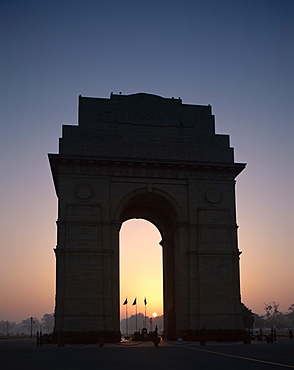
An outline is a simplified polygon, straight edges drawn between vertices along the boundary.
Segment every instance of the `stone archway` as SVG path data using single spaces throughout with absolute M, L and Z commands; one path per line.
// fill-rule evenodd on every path
M 132 218 L 141 218 L 149 221 L 156 226 L 160 233 L 162 238 L 161 244 L 163 249 L 163 289 L 164 295 L 163 299 L 164 315 L 164 333 L 167 338 L 175 335 L 176 328 L 175 317 L 176 319 L 175 279 L 174 256 L 174 238 L 179 222 L 180 211 L 174 200 L 172 201 L 166 197 L 160 195 L 155 192 L 145 192 L 133 196 L 126 201 L 120 208 L 119 212 L 120 216 L 119 218 L 121 222 L 125 221 Z
M 81 337 L 90 332 L 102 333 L 110 340 L 119 340 L 119 232 L 122 222 L 130 218 L 144 218 L 152 222 L 160 231 L 162 236 L 164 281 L 164 311 L 165 337 L 172 339 L 206 328 L 210 329 L 241 330 L 242 326 L 240 298 L 239 265 L 235 201 L 235 179 L 246 165 L 234 162 L 228 136 L 215 134 L 214 121 L 210 106 L 184 105 L 180 99 L 167 99 L 148 94 L 111 95 L 110 99 L 79 98 L 79 126 L 64 126 L 58 154 L 49 154 L 50 163 L 59 205 L 58 209 L 56 259 L 56 287 L 55 332 Z

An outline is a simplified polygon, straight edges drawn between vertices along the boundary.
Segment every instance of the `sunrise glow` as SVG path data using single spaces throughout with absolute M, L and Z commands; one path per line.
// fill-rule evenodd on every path
M 45 313 L 53 314 L 55 305 L 56 260 L 54 250 L 59 242 L 57 236 L 58 201 L 49 166 L 47 153 L 59 153 L 58 138 L 62 137 L 62 124 L 77 125 L 77 100 L 79 95 L 109 99 L 110 93 L 127 95 L 142 92 L 168 97 L 182 98 L 183 104 L 211 104 L 215 118 L 215 133 L 230 135 L 230 146 L 234 148 L 234 161 L 247 163 L 246 169 L 238 176 L 236 186 L 236 201 L 240 266 L 241 300 L 255 312 L 264 315 L 263 303 L 274 301 L 280 303 L 279 310 L 285 312 L 293 302 L 294 281 L 293 276 L 294 247 L 293 160 L 293 59 L 291 53 L 293 14 L 293 1 L 173 1 L 171 7 L 168 1 L 74 1 L 68 2 L 58 1 L 0 1 L 2 47 L 1 72 L 1 196 L 0 321 L 20 321 L 32 317 L 42 318 Z M 163 314 L 162 252 L 160 232 L 146 220 L 127 220 L 122 226 L 120 233 L 120 311 L 122 319 L 127 311 L 123 303 L 128 296 L 128 315 L 134 315 L 136 310 L 151 317 L 152 313 Z M 106 198 L 101 209 L 108 213 L 110 208 Z M 142 188 L 146 188 L 146 179 L 142 179 Z M 157 138 L 151 134 L 150 143 Z M 132 305 L 136 296 L 138 305 Z
M 126 296 L 129 297 L 129 303 L 132 304 L 134 298 L 137 297 L 137 311 L 145 314 L 145 308 L 147 316 L 151 316 L 153 311 L 161 315 L 163 314 L 163 282 L 162 259 L 162 248 L 159 244 L 161 236 L 157 228 L 151 223 L 142 219 L 133 219 L 123 223 L 120 233 L 120 300 L 122 304 Z M 125 316 L 124 310 L 121 306 L 121 317 Z M 130 315 L 134 313 L 135 308 L 133 306 L 130 310 Z M 144 300 L 146 296 L 147 303 L 145 307 Z

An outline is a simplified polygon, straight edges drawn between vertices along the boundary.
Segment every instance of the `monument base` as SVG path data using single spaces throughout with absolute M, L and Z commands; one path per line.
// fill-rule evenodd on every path
M 94 344 L 98 343 L 101 344 L 106 343 L 121 342 L 121 331 L 84 331 L 82 332 L 53 332 L 51 339 L 51 343 L 57 343 L 62 346 L 66 344 L 66 343 L 71 344 Z
M 200 341 L 204 342 L 209 341 L 243 341 L 246 334 L 244 330 L 219 329 L 216 330 L 212 329 L 204 329 L 200 330 L 189 330 L 180 332 L 176 334 L 169 333 L 163 332 L 163 338 L 169 340 L 178 340 L 180 337 L 184 341 Z

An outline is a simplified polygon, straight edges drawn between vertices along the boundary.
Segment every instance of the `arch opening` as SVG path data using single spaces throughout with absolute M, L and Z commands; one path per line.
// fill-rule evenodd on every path
M 119 218 L 122 225 L 125 221 L 132 219 L 143 219 L 153 224 L 159 231 L 162 240 L 158 243 L 162 245 L 162 273 L 161 271 L 163 290 L 163 305 L 164 331 L 167 336 L 174 335 L 176 325 L 175 300 L 175 266 L 174 243 L 175 234 L 179 218 L 179 212 L 176 205 L 166 196 L 152 192 L 145 192 L 129 196 L 126 201 L 121 205 Z M 122 304 L 125 298 L 121 297 Z M 152 274 L 152 269 L 149 270 Z
M 153 223 L 141 218 L 139 219 L 129 219 L 123 223 L 120 232 L 120 307 L 121 331 L 123 335 L 128 335 L 140 330 L 144 327 L 152 331 L 157 326 L 159 331 L 163 331 L 163 273 L 162 258 L 161 235 L 159 231 Z M 128 303 L 128 307 L 122 306 L 127 297 Z M 150 320 L 155 312 L 158 318 Z M 145 297 L 147 302 L 146 307 L 144 303 Z M 145 321 L 145 307 L 147 320 Z M 126 323 L 126 315 L 128 319 L 128 323 Z
M 121 222 L 134 218 L 140 218 L 145 219 L 154 224 L 158 228 L 163 240 L 169 233 L 178 220 L 178 213 L 174 204 L 164 196 L 157 194 L 153 192 L 144 193 L 140 193 L 133 196 L 129 199 L 127 199 L 121 208 L 120 216 L 119 217 Z

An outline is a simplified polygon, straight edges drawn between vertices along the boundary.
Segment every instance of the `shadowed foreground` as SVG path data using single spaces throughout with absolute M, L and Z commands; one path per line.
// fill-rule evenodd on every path
M 253 341 L 251 345 L 245 345 L 241 342 L 231 343 L 224 343 L 208 342 L 206 346 L 200 346 L 198 342 L 177 344 L 176 342 L 171 343 L 161 342 L 157 348 L 150 342 L 129 345 L 125 343 L 117 344 L 106 344 L 101 348 L 97 345 L 67 345 L 63 348 L 56 345 L 37 347 L 34 339 L 0 340 L 0 347 L 1 368 L 7 370 L 29 369 L 56 370 L 67 368 L 71 370 L 82 369 L 118 369 L 137 368 L 141 370 L 150 369 L 158 370 L 191 368 L 221 370 L 249 369 L 268 370 L 294 368 L 294 341 L 287 338 L 281 338 L 278 343 L 270 344 Z

